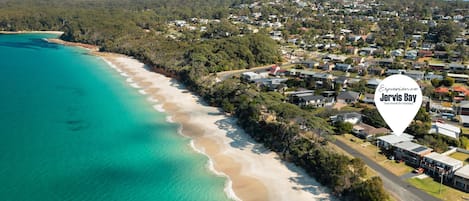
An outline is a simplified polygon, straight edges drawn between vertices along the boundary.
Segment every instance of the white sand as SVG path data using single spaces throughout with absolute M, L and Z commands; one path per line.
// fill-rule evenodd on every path
M 267 150 L 261 145 L 255 142 L 241 129 L 236 126 L 235 119 L 224 115 L 216 108 L 203 105 L 198 97 L 189 92 L 175 80 L 156 73 L 151 72 L 145 69 L 143 64 L 136 60 L 123 56 L 113 56 L 104 59 L 119 71 L 123 71 L 126 81 L 141 80 L 135 83 L 129 83 L 134 87 L 141 87 L 136 90 L 155 91 L 151 93 L 145 93 L 150 101 L 155 102 L 155 109 L 165 112 L 172 116 L 168 120 L 180 123 L 183 127 L 183 134 L 194 138 L 193 147 L 211 157 L 210 169 L 228 177 L 226 192 L 235 198 L 232 188 L 237 197 L 247 200 L 290 200 L 294 201 L 309 200 L 336 200 L 328 192 L 328 190 L 306 174 L 302 169 L 290 163 L 279 160 L 277 154 Z M 193 127 L 202 130 L 202 136 L 193 135 L 186 125 L 197 125 Z M 146 87 L 139 85 L 142 81 L 152 83 Z M 256 182 L 263 185 L 244 185 Z M 261 195 L 264 188 L 266 196 Z M 178 114 L 183 117 L 177 118 Z

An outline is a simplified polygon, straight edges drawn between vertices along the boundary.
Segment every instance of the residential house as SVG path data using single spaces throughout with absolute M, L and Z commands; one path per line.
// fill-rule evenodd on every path
M 261 79 L 262 77 L 261 75 L 253 72 L 245 72 L 243 73 L 242 73 L 241 77 L 246 80 L 248 81 L 252 81 L 257 79 Z
M 335 98 L 336 92 L 334 91 L 323 91 L 321 94 L 322 96 L 330 98 Z
M 406 75 L 417 81 L 419 80 L 423 80 L 425 77 L 425 73 L 423 71 L 409 70 L 411 71 L 407 71 L 403 74 Z
M 449 70 L 454 73 L 462 73 L 467 69 L 465 65 L 456 63 L 453 63 L 449 64 Z
M 350 113 L 345 113 L 339 114 L 335 116 L 331 117 L 332 121 L 335 122 L 347 122 L 352 124 L 355 125 L 361 122 L 362 120 L 362 116 L 360 113 L 354 112 L 348 112 Z
M 375 79 L 371 79 L 367 81 L 367 87 L 374 89 L 376 89 L 378 86 L 382 81 L 381 79 L 377 79 L 373 78 Z
M 469 101 L 461 101 L 459 110 L 459 114 L 462 115 L 468 115 L 469 117 Z
M 350 57 L 353 61 L 355 64 L 363 64 L 361 63 L 365 62 L 365 58 L 364 58 L 360 56 L 354 56 Z
M 345 49 L 345 53 L 348 54 L 354 55 L 358 54 L 358 48 L 353 46 L 347 46 Z
M 337 97 L 337 102 L 340 103 L 345 104 L 356 103 L 358 101 L 360 94 L 360 93 L 352 91 L 346 91 L 344 92 L 340 92 Z
M 373 53 L 378 49 L 374 48 L 366 47 L 365 48 L 361 48 L 359 51 L 359 55 L 364 56 L 373 55 Z
M 362 101 L 362 102 L 370 104 L 374 104 L 375 103 L 374 98 L 374 94 L 369 93 L 365 93 L 367 94 L 364 94 Z
M 430 50 L 420 50 L 417 55 L 420 57 L 433 57 L 433 52 Z
M 269 75 L 276 76 L 274 75 L 278 75 L 277 74 L 281 69 L 279 66 L 275 65 L 273 66 L 269 69 Z
M 387 69 L 385 73 L 387 76 L 399 74 L 405 74 L 406 70 L 400 69 Z
M 370 139 L 378 134 L 387 134 L 390 132 L 389 129 L 385 128 L 376 128 L 370 125 L 364 123 L 360 123 L 354 126 L 353 125 L 352 133 L 356 135 L 358 137 L 364 139 Z
M 395 144 L 407 141 L 411 142 L 414 138 L 415 137 L 406 133 L 404 133 L 400 135 L 389 134 L 391 135 L 381 136 L 377 138 L 378 140 L 377 145 L 378 143 L 378 147 L 384 150 L 392 150 Z
M 447 76 L 452 78 L 454 79 L 456 83 L 467 83 L 469 80 L 469 75 L 463 74 L 448 73 Z
M 454 95 L 454 99 L 457 103 L 458 102 L 462 101 L 466 99 L 466 97 L 469 97 L 469 89 L 463 86 L 461 86 L 455 85 L 457 86 L 453 86 L 452 89 Z
M 393 59 L 382 59 L 378 61 L 378 65 L 384 67 L 388 68 L 391 67 L 394 62 Z
M 338 76 L 340 77 L 336 77 L 334 80 L 335 85 L 336 84 L 340 84 L 342 87 L 343 88 L 347 88 L 348 78 L 344 76 Z
M 334 70 L 342 71 L 347 72 L 352 69 L 352 65 L 350 64 L 340 63 L 336 63 Z
M 424 157 L 421 163 L 421 167 L 425 169 L 425 172 L 429 175 L 434 176 L 445 175 L 444 179 L 447 180 L 452 178 L 457 169 L 461 168 L 463 166 L 463 162 L 445 155 L 440 154 L 435 152 L 432 152 Z
M 331 106 L 333 105 L 333 101 L 331 98 L 327 98 L 321 95 L 307 94 L 298 94 L 293 97 L 294 104 L 301 106 L 307 106 L 320 107 Z
M 457 170 L 454 174 L 453 181 L 453 186 L 467 193 L 469 193 L 469 165 L 466 165 L 461 168 Z
M 448 59 L 448 53 L 445 51 L 434 51 L 433 56 L 434 58 L 443 59 Z
M 448 124 L 441 123 L 437 122 L 436 122 L 431 124 L 431 128 L 429 131 L 429 133 L 434 133 L 447 136 L 452 138 L 459 139 L 460 133 L 461 133 L 461 129 L 459 127 Z
M 269 90 L 273 91 L 277 91 L 277 90 L 281 88 L 278 88 L 282 86 L 280 85 L 289 79 L 283 78 L 259 78 L 261 79 L 250 80 L 255 83 L 259 86 L 265 87 Z
M 438 80 L 443 80 L 443 76 L 441 75 L 437 75 L 432 72 L 428 72 L 427 75 L 424 76 L 424 79 L 427 80 L 437 79 Z
M 459 108 L 459 112 L 458 113 L 460 114 L 460 118 L 462 126 L 467 127 L 469 127 L 469 101 L 461 101 Z
M 334 69 L 335 65 L 334 63 L 326 62 L 321 64 L 320 63 L 319 68 L 325 71 L 332 71 Z
M 306 61 L 301 61 L 300 64 L 302 64 L 308 67 L 309 68 L 315 68 L 319 66 L 319 62 L 311 60 L 304 60 Z
M 371 67 L 373 68 L 368 68 L 368 70 L 369 74 L 378 76 L 382 76 L 385 72 L 386 71 L 382 68 L 378 67 Z
M 341 62 L 343 63 L 347 58 L 347 56 L 340 55 L 330 54 L 326 56 L 325 55 L 324 59 L 328 59 L 334 62 Z
M 421 70 L 427 67 L 427 64 L 424 62 L 413 62 L 412 67 L 413 65 L 413 69 L 417 70 Z
M 400 57 L 404 56 L 404 50 L 402 49 L 395 49 L 397 50 L 392 50 L 391 53 L 392 56 L 396 57 Z
M 437 71 L 441 71 L 445 70 L 446 66 L 445 64 L 433 63 L 431 63 L 428 65 L 430 69 Z
M 416 60 L 417 58 L 417 54 L 419 53 L 415 50 L 410 50 L 406 52 L 404 58 L 412 60 Z
M 397 160 L 403 160 L 408 164 L 411 166 L 415 167 L 419 167 L 420 164 L 424 156 L 429 154 L 431 153 L 433 149 L 414 143 L 410 141 L 405 141 L 403 142 L 397 143 L 393 145 L 395 158 Z
M 460 115 L 460 122 L 463 127 L 469 127 L 469 115 Z

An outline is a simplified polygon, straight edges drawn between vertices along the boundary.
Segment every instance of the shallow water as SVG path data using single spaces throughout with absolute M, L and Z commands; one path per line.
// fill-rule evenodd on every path
M 101 59 L 90 55 L 83 49 L 46 43 L 43 39 L 55 35 L 39 34 L 21 34 L 17 35 L 0 35 L 0 198 L 7 201 L 56 200 L 78 200 L 83 201 L 106 200 L 127 201 L 164 200 L 188 200 L 219 201 L 228 200 L 223 190 L 226 179 L 215 175 L 207 169 L 207 157 L 195 152 L 189 145 L 189 140 L 177 134 L 178 126 L 172 123 L 168 123 L 166 115 L 153 109 L 146 97 L 130 86 L 120 74 L 107 66 Z

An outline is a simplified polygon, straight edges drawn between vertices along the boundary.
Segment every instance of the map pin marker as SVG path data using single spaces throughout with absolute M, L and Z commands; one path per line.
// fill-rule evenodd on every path
M 405 130 L 414 118 L 422 104 L 422 93 L 418 84 L 410 77 L 403 75 L 393 75 L 386 78 L 380 83 L 376 89 L 374 98 L 375 104 L 379 112 L 387 124 L 396 135 L 401 135 Z

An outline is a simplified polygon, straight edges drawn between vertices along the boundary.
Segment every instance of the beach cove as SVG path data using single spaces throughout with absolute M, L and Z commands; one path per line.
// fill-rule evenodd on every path
M 202 193 L 210 198 L 205 200 L 239 199 L 246 200 L 331 200 L 335 199 L 324 188 L 300 169 L 292 164 L 281 161 L 276 154 L 269 151 L 259 144 L 255 143 L 249 136 L 236 126 L 235 119 L 227 116 L 217 108 L 207 106 L 196 96 L 188 91 L 174 79 L 146 70 L 144 65 L 138 61 L 123 55 L 104 53 L 96 53 L 110 66 L 104 65 L 109 69 L 99 73 L 104 73 L 123 84 L 127 85 L 128 90 L 133 92 L 134 98 L 141 100 L 136 104 L 132 105 L 131 110 L 140 110 L 150 113 L 157 113 L 161 115 L 157 118 L 153 118 L 149 121 L 159 125 L 161 121 L 177 123 L 172 137 L 179 138 L 187 149 L 191 147 L 203 154 L 195 153 L 197 161 L 203 164 L 202 169 L 214 172 L 217 176 L 207 176 L 213 179 L 222 181 L 221 190 L 219 185 L 211 190 L 219 189 L 218 193 Z M 173 198 L 169 200 L 202 200 L 195 197 L 187 197 L 185 198 Z M 189 176 L 196 170 L 191 166 L 186 166 L 185 170 Z M 177 131 L 191 139 L 177 137 Z M 220 198 L 219 192 L 223 193 L 228 198 Z M 80 52 L 89 57 L 93 57 L 85 52 Z M 64 45 L 77 45 L 68 43 Z M 207 187 L 206 183 L 201 186 Z M 189 153 L 191 158 L 193 153 Z M 208 156 L 209 160 L 204 156 Z

